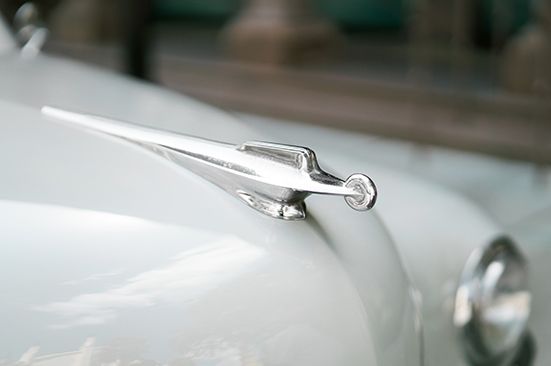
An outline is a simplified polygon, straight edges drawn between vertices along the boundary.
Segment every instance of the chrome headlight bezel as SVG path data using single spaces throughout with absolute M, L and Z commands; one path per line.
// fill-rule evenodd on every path
M 506 237 L 500 237 L 487 246 L 475 249 L 469 257 L 462 273 L 456 295 L 453 321 L 460 334 L 460 339 L 466 356 L 471 363 L 476 365 L 499 364 L 514 356 L 526 332 L 526 326 L 530 310 L 531 295 L 528 289 L 527 278 L 527 267 L 525 259 L 512 241 Z

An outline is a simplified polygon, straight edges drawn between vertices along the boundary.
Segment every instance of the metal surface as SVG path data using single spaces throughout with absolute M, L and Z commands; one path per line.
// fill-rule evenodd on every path
M 230 117 L 216 121 L 216 112 L 191 104 L 188 99 L 163 94 L 159 89 L 149 89 L 116 76 L 82 70 L 77 81 L 66 63 L 59 65 L 60 74 L 46 71 L 50 64 L 34 65 L 35 72 L 55 78 L 66 72 L 63 84 L 37 84 L 20 103 L 1 101 L 2 129 L 0 136 L 0 165 L 5 173 L 0 181 L 0 241 L 4 247 L 0 260 L 0 292 L 4 301 L 0 301 L 0 360 L 10 366 L 20 360 L 33 365 L 151 365 L 281 365 L 322 366 L 345 365 L 384 366 L 420 365 L 420 320 L 411 296 L 412 290 L 394 246 L 377 214 L 359 215 L 335 199 L 316 199 L 309 202 L 308 220 L 292 222 L 272 220 L 249 209 L 213 184 L 134 143 L 49 122 L 32 104 L 43 105 L 51 88 L 81 85 L 83 93 L 65 93 L 74 108 L 87 110 L 94 101 L 99 112 L 145 123 L 157 116 L 165 128 L 185 132 L 223 134 L 232 139 L 244 138 L 247 128 L 233 123 Z M 188 117 L 200 111 L 199 117 L 211 123 L 184 125 Z M 34 80 L 32 72 L 19 75 L 21 80 Z M 107 81 L 96 84 L 99 89 L 89 87 L 104 76 Z M 266 137 L 248 134 L 245 139 Z M 91 103 L 90 93 L 100 96 Z M 111 99 L 109 93 L 126 97 Z
M 461 195 L 418 177 L 416 167 L 426 158 L 418 150 L 404 148 L 404 142 L 391 141 L 350 133 L 300 124 L 287 123 L 254 116 L 241 116 L 247 124 L 286 143 L 301 141 L 315 147 L 318 152 L 323 155 L 330 166 L 338 166 L 344 170 L 368 170 L 373 179 L 377 182 L 382 199 L 377 202 L 377 214 L 388 229 L 399 250 L 416 291 L 423 321 L 424 365 L 444 365 L 467 366 L 462 347 L 457 341 L 457 331 L 452 322 L 454 301 L 459 279 L 467 258 L 475 248 L 485 246 L 497 237 L 503 234 L 503 230 L 481 209 Z M 388 168 L 393 158 L 403 163 L 399 170 Z M 457 169 L 456 165 L 448 163 L 449 169 Z M 460 172 L 468 171 L 466 166 Z
M 532 168 L 521 165 L 505 170 L 493 180 L 476 179 L 478 175 L 493 175 L 498 162 L 477 163 L 477 157 L 433 149 L 307 126 L 276 123 L 264 124 L 257 118 L 249 123 L 174 93 L 69 62 L 42 56 L 22 63 L 19 57 L 3 58 L 0 70 L 3 119 L 0 162 L 6 173 L 0 183 L 2 198 L 127 215 L 155 221 L 247 236 L 253 231 L 263 233 L 247 240 L 250 244 L 274 251 L 286 256 L 244 277 L 258 277 L 278 271 L 271 279 L 290 291 L 259 302 L 274 284 L 262 278 L 262 286 L 233 291 L 224 285 L 210 290 L 218 293 L 191 309 L 176 306 L 171 312 L 155 312 L 161 305 L 142 309 L 134 315 L 124 307 L 117 308 L 124 317 L 112 320 L 112 326 L 85 326 L 62 330 L 51 329 L 33 343 L 42 325 L 30 311 L 15 315 L 4 301 L 3 318 L 11 321 L 4 329 L 16 330 L 4 337 L 27 348 L 5 343 L 1 350 L 14 357 L 44 340 L 39 355 L 48 353 L 47 342 L 54 351 L 77 349 L 87 336 L 96 336 L 98 346 L 120 335 L 148 339 L 148 349 L 161 353 L 177 331 L 162 325 L 170 324 L 198 340 L 206 335 L 202 328 L 215 329 L 219 313 L 231 313 L 239 305 L 247 308 L 234 317 L 258 342 L 252 348 L 265 351 L 271 344 L 263 329 L 272 328 L 278 308 L 301 310 L 304 300 L 295 294 L 307 293 L 336 275 L 330 271 L 317 282 L 307 282 L 304 276 L 313 268 L 325 267 L 330 257 L 316 256 L 310 251 L 326 244 L 342 262 L 364 302 L 369 336 L 373 342 L 378 365 L 410 365 L 420 339 L 420 317 L 414 318 L 419 332 L 413 336 L 401 327 L 410 324 L 412 318 L 399 312 L 407 306 L 401 296 L 407 293 L 390 241 L 385 241 L 374 223 L 380 216 L 395 242 L 417 288 L 422 310 L 425 365 L 466 365 L 451 319 L 457 282 L 466 259 L 473 249 L 489 242 L 503 231 L 485 213 L 455 191 L 471 192 L 470 198 L 484 205 L 503 222 L 532 213 L 527 202 L 548 205 L 549 194 L 538 190 L 530 202 L 531 180 L 517 186 Z M 305 143 L 324 156 L 324 163 L 345 171 L 369 171 L 379 186 L 383 198 L 372 215 L 356 215 L 330 198 L 309 201 L 309 220 L 293 223 L 268 220 L 250 210 L 239 210 L 237 201 L 195 175 L 134 144 L 119 143 L 47 122 L 35 113 L 41 106 L 61 103 L 68 108 L 96 113 L 151 126 L 224 141 L 240 141 L 269 138 L 288 143 Z M 66 278 L 85 277 L 92 273 L 109 273 L 108 259 L 112 265 L 142 262 L 144 268 L 157 266 L 151 255 L 172 244 L 163 235 L 134 235 L 134 228 L 121 232 L 119 224 L 110 226 L 113 235 L 99 236 L 93 220 L 71 214 L 75 222 L 59 220 L 59 232 L 79 229 L 55 251 L 51 249 L 58 239 L 45 229 L 35 230 L 45 217 L 57 217 L 30 207 L 22 212 L 20 226 L 13 226 L 13 209 L 4 205 L 3 242 L 10 243 L 9 231 L 13 230 L 16 255 L 2 255 L 5 279 L 29 278 L 29 283 L 17 282 L 5 296 L 23 300 L 31 291 L 38 301 L 16 302 L 17 309 L 30 310 L 29 305 L 58 300 L 65 301 L 79 295 L 119 286 L 116 278 L 101 283 L 85 282 L 70 290 L 48 280 L 50 287 L 35 284 L 34 266 L 50 263 Z M 539 365 L 547 365 L 549 350 L 544 340 L 551 339 L 548 323 L 548 236 L 532 229 L 537 226 L 522 225 L 527 235 L 538 238 L 538 251 L 527 251 L 536 273 L 540 317 L 531 318 L 539 341 Z M 286 325 L 305 323 L 304 314 L 319 313 L 319 323 L 307 323 L 343 340 L 342 333 L 325 323 L 335 317 L 341 325 L 347 309 L 332 306 L 328 299 L 316 298 Z M 314 353 L 328 344 L 302 343 L 287 332 L 284 338 L 304 351 L 311 349 L 311 364 L 315 364 Z M 265 364 L 292 364 L 297 358 L 283 349 L 280 354 L 264 357 Z M 295 261 L 297 250 L 307 254 L 299 259 L 306 269 L 284 275 L 279 271 Z M 449 190 L 414 177 L 423 173 L 432 180 L 439 173 L 451 182 Z M 204 306 L 200 321 L 214 317 L 207 324 L 196 321 L 197 329 L 177 322 L 193 319 Z M 39 243 L 32 250 L 20 244 L 23 231 Z M 72 260 L 84 249 L 99 252 L 93 259 Z M 528 221 L 549 229 L 549 215 Z M 340 359 L 340 364 L 370 364 L 368 360 Z M 341 284 L 326 289 L 336 305 L 344 302 L 332 292 Z M 37 261 L 25 266 L 15 264 L 25 262 L 29 252 Z M 189 236 L 175 237 L 173 246 L 181 245 Z M 136 248 L 152 248 L 146 255 L 137 255 Z M 317 226 L 320 233 L 309 235 L 306 228 Z M 203 349 L 217 346 L 205 340 Z M 20 322 L 29 315 L 28 327 Z M 360 348 L 371 342 L 363 339 Z M 344 352 L 354 351 L 345 345 Z M 289 284 L 298 284 L 296 291 Z
M 21 45 L 21 53 L 23 57 L 34 57 L 39 53 L 47 39 L 49 32 L 47 28 L 43 26 L 39 12 L 36 6 L 31 2 L 26 2 L 18 9 L 14 17 L 14 25 L 17 37 Z
M 499 365 L 507 363 L 515 356 L 527 330 L 526 326 L 530 312 L 531 293 L 527 288 L 527 270 L 525 261 L 513 242 L 508 237 L 501 237 L 484 247 L 476 248 L 469 257 L 465 266 L 456 294 L 453 320 L 455 325 L 460 331 L 460 337 L 467 357 L 472 364 L 479 365 Z
M 461 274 L 468 257 L 477 247 L 486 247 L 496 238 L 506 233 L 511 236 L 525 255 L 529 269 L 529 287 L 533 294 L 529 328 L 536 346 L 531 348 L 529 339 L 524 340 L 525 345 L 518 356 L 531 355 L 535 366 L 545 366 L 551 364 L 551 319 L 549 315 L 551 266 L 547 265 L 551 259 L 551 170 L 547 167 L 538 167 L 526 162 L 505 160 L 494 157 L 419 145 L 409 142 L 392 140 L 254 116 L 241 115 L 245 123 L 286 143 L 302 142 L 314 147 L 331 166 L 338 166 L 344 170 L 368 170 L 372 178 L 377 182 L 382 199 L 377 204 L 377 213 L 384 221 L 404 258 L 404 262 L 422 298 L 424 326 L 426 365 L 468 365 L 453 322 L 454 301 Z M 527 362 L 518 362 L 519 365 L 532 365 Z M 419 230 L 423 227 L 430 227 L 430 230 Z
M 318 194 L 343 196 L 350 207 L 359 211 L 366 211 L 374 206 L 377 195 L 376 188 L 370 178 L 362 174 L 354 174 L 344 181 L 325 172 L 319 167 L 314 151 L 304 147 L 255 141 L 245 143 L 238 146 L 126 123 L 97 116 L 76 113 L 46 106 L 41 109 L 43 114 L 52 118 L 128 140 L 141 145 L 180 165 L 186 167 L 237 197 L 254 209 L 271 217 L 288 220 L 304 219 L 306 217 L 305 198 L 314 193 Z

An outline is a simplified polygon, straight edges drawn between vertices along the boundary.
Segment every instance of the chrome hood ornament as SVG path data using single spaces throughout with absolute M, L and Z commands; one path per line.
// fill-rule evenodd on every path
M 255 141 L 246 142 L 241 145 L 233 145 L 141 126 L 92 115 L 76 113 L 46 106 L 41 109 L 44 115 L 88 129 L 98 131 L 136 143 L 165 157 L 207 179 L 240 199 L 251 207 L 271 217 L 288 220 L 304 219 L 306 215 L 304 200 L 312 193 L 343 196 L 348 205 L 355 210 L 362 211 L 372 208 L 375 203 L 377 195 L 376 187 L 370 178 L 362 174 L 354 174 L 344 181 L 323 171 L 319 166 L 314 152 L 308 148 L 289 145 Z

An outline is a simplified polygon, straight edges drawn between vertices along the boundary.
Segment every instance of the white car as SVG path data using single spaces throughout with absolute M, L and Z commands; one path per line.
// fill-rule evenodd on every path
M 273 122 L 255 128 L 247 122 L 170 91 L 76 63 L 39 54 L 22 53 L 4 24 L 0 24 L 0 265 L 0 365 L 382 365 L 483 365 L 532 364 L 535 342 L 527 325 L 532 295 L 527 286 L 527 261 L 502 226 L 469 199 L 444 187 L 331 146 L 355 144 L 352 137 L 306 127 L 310 147 L 316 146 L 317 158 L 311 149 L 282 143 L 285 138 Z

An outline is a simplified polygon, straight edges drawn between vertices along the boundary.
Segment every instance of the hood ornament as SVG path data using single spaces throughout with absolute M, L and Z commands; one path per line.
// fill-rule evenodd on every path
M 375 203 L 377 195 L 376 187 L 370 178 L 362 174 L 354 174 L 344 181 L 325 172 L 319 167 L 315 154 L 312 150 L 305 147 L 256 141 L 245 142 L 241 145 L 233 145 L 127 123 L 97 116 L 77 113 L 46 106 L 41 109 L 44 115 L 88 129 L 98 131 L 136 143 L 165 157 L 207 179 L 237 197 L 251 207 L 271 217 L 288 220 L 297 220 L 306 218 L 305 199 L 312 194 L 319 194 L 343 196 L 349 206 L 358 211 L 364 211 L 372 208 Z

